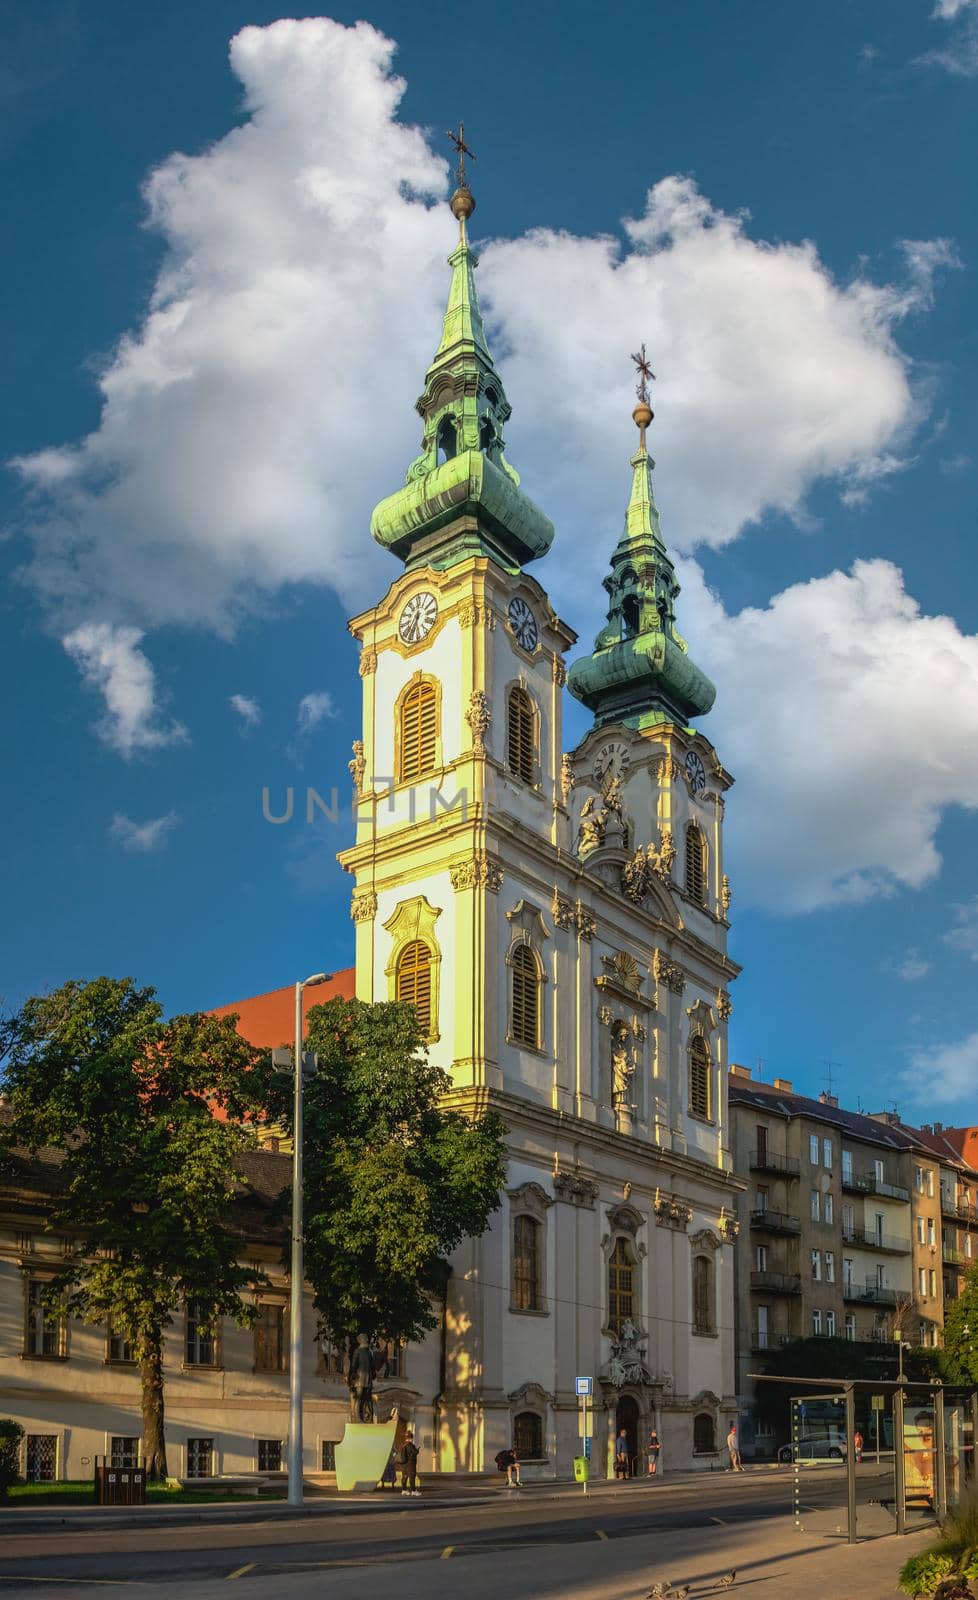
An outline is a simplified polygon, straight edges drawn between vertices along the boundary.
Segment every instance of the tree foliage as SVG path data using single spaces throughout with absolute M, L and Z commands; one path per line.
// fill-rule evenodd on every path
M 238 1263 L 231 1207 L 236 1189 L 234 1157 L 254 1139 L 246 1124 L 266 1104 L 270 1077 L 265 1057 L 236 1034 L 233 1019 L 191 1014 L 164 1020 L 153 989 L 136 987 L 131 980 L 69 982 L 50 995 L 31 998 L 5 1025 L 3 1086 L 9 1101 L 9 1118 L 0 1132 L 9 1162 L 19 1147 L 33 1157 L 46 1146 L 57 1156 L 56 1190 L 48 1227 L 80 1236 L 79 1251 L 66 1264 L 47 1294 L 67 1312 L 91 1323 L 105 1322 L 128 1339 L 142 1372 L 145 1463 L 150 1476 L 166 1475 L 163 1423 L 163 1334 L 180 1302 L 197 1301 L 205 1326 L 226 1313 L 245 1323 L 253 1313 L 241 1297 L 255 1275 Z
M 7 1498 L 9 1489 L 20 1481 L 19 1461 L 21 1444 L 23 1440 L 25 1431 L 19 1423 L 9 1418 L 0 1418 L 0 1501 Z
M 945 1302 L 942 1361 L 944 1377 L 948 1382 L 978 1384 L 978 1263 L 970 1267 L 965 1277 L 961 1292 L 956 1298 Z
M 306 1090 L 304 1158 L 305 1266 L 323 1328 L 338 1345 L 349 1346 L 361 1330 L 373 1341 L 415 1339 L 438 1324 L 431 1302 L 446 1284 L 450 1254 L 466 1236 L 481 1235 L 498 1203 L 505 1170 L 502 1121 L 492 1112 L 470 1119 L 442 1104 L 452 1080 L 429 1060 L 413 1006 L 332 999 L 309 1011 L 308 1042 L 319 1058 L 319 1071 Z

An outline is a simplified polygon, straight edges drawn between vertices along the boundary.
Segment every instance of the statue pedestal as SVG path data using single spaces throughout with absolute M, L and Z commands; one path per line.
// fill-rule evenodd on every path
M 347 1423 L 342 1440 L 335 1447 L 336 1482 L 338 1491 L 366 1493 L 374 1490 L 380 1480 L 394 1444 L 397 1426 L 396 1416 L 384 1423 Z

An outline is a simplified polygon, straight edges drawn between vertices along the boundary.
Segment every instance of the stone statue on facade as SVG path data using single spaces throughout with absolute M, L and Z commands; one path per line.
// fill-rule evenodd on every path
M 615 1026 L 612 1036 L 612 1099 L 615 1109 L 625 1109 L 631 1106 L 632 1081 L 636 1069 L 629 1046 L 629 1034 L 626 1026 L 620 1023 Z
M 583 856 L 604 843 L 605 812 L 596 810 L 598 803 L 598 797 L 592 794 L 586 801 L 582 809 L 577 842 L 578 853 Z
M 347 1379 L 350 1391 L 350 1403 L 351 1421 L 369 1423 L 374 1421 L 374 1407 L 373 1384 L 375 1372 L 374 1356 L 365 1332 L 357 1335 L 357 1344 L 351 1355 Z
M 614 1388 L 621 1388 L 626 1384 L 645 1385 L 654 1381 L 647 1365 L 644 1344 L 644 1337 L 631 1319 L 625 1318 L 612 1340 L 612 1353 L 604 1371 L 605 1378 Z

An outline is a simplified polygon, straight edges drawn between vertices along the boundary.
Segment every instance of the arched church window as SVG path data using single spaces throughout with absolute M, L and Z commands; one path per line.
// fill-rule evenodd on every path
M 522 943 L 516 947 L 511 956 L 511 1005 L 510 1036 L 515 1043 L 535 1048 L 540 1047 L 540 992 L 541 980 L 539 966 L 535 953 L 528 944 Z
M 618 1332 L 625 1321 L 634 1321 L 635 1294 L 634 1289 L 635 1264 L 630 1246 L 622 1236 L 616 1240 L 608 1264 L 608 1326 Z
M 489 452 L 495 440 L 495 429 L 492 419 L 488 414 L 484 414 L 480 422 L 479 433 L 479 445 L 482 452 Z
M 622 618 L 623 638 L 633 638 L 639 631 L 639 605 L 635 596 L 625 596 L 622 607 Z
M 436 438 L 437 450 L 439 463 L 454 458 L 457 453 L 458 443 L 455 419 L 449 415 L 445 415 L 439 423 Z
M 537 1460 L 543 1458 L 543 1425 L 542 1418 L 536 1412 L 522 1411 L 515 1416 L 513 1424 L 513 1447 L 520 1460 Z
M 525 1214 L 518 1214 L 513 1220 L 512 1263 L 512 1304 L 514 1308 L 525 1311 L 541 1309 L 540 1296 L 540 1253 L 541 1227 L 537 1219 Z
M 706 904 L 707 872 L 707 841 L 700 828 L 692 823 L 686 829 L 685 852 L 685 885 L 687 894 L 701 904 Z
M 701 1254 L 694 1257 L 692 1265 L 693 1311 L 693 1332 L 700 1334 L 711 1334 L 715 1332 L 715 1321 L 714 1263 L 708 1256 Z
M 711 1118 L 711 1063 L 708 1045 L 703 1037 L 697 1033 L 691 1041 L 689 1049 L 689 1110 L 692 1115 L 707 1120 Z
M 699 1413 L 694 1417 L 693 1430 L 693 1445 L 694 1453 L 702 1454 L 716 1452 L 716 1435 L 714 1419 L 709 1413 Z
M 412 683 L 402 698 L 399 711 L 398 764 L 398 777 L 400 781 L 411 781 L 436 769 L 438 726 L 438 697 L 436 685 L 432 679 L 424 678 Z
M 509 692 L 507 710 L 507 742 L 508 764 L 511 773 L 525 783 L 533 784 L 535 769 L 534 711 L 532 702 L 525 690 L 515 685 Z
M 423 940 L 414 940 L 404 946 L 397 959 L 395 993 L 397 1001 L 413 1005 L 416 1011 L 420 1030 L 425 1036 L 430 1035 L 432 1026 L 431 1003 L 432 988 L 431 981 L 431 951 Z

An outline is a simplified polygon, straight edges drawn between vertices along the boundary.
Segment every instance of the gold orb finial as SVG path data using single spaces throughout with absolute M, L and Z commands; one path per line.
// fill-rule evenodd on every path
M 475 199 L 467 185 L 461 185 L 456 188 L 451 197 L 449 203 L 451 211 L 460 223 L 467 221 L 474 211 L 476 206 Z

